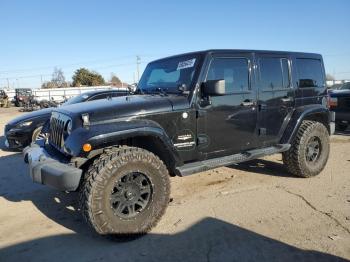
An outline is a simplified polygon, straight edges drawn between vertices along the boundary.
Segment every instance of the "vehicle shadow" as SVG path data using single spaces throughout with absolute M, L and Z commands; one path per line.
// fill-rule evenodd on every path
M 336 130 L 334 134 L 336 135 L 349 136 L 350 136 L 350 129 L 348 128 L 347 130 L 343 131 Z
M 294 261 L 298 260 L 307 261 L 346 261 L 338 257 L 324 253 L 314 251 L 304 250 L 270 238 L 232 224 L 213 218 L 205 218 L 184 231 L 176 234 L 159 234 L 151 233 L 142 237 L 131 236 L 127 238 L 119 238 L 115 241 L 99 236 L 91 230 L 82 219 L 77 204 L 77 193 L 67 193 L 59 192 L 44 186 L 32 183 L 26 171 L 26 167 L 20 154 L 12 154 L 12 155 L 0 157 L 1 172 L 0 177 L 0 196 L 11 202 L 30 201 L 49 219 L 75 232 L 71 234 L 63 234 L 34 239 L 26 242 L 18 243 L 0 249 L 0 261 L 73 261 L 77 260 L 82 261 L 112 260 L 125 261 Z M 31 221 L 28 217 L 28 227 Z
M 3 197 L 7 200 L 12 202 L 31 201 L 45 216 L 59 224 L 79 234 L 93 237 L 97 235 L 85 224 L 80 213 L 78 202 L 78 193 L 74 192 L 61 192 L 42 185 L 33 183 L 29 177 L 26 164 L 24 164 L 22 155 L 17 153 L 11 155 L 0 157 L 0 165 L 1 169 L 0 182 L 0 197 Z M 257 159 L 252 161 L 231 166 L 231 168 L 252 172 L 257 172 L 263 174 L 275 176 L 290 176 L 281 164 L 269 161 Z
M 101 237 L 93 238 L 85 237 L 78 234 L 67 234 L 50 236 L 12 245 L 0 250 L 0 258 L 4 261 L 17 261 L 21 260 L 28 261 L 95 261 L 99 260 L 116 261 L 345 261 L 347 260 L 332 255 L 311 250 L 303 250 L 298 248 L 229 223 L 216 219 L 208 217 L 196 223 L 184 231 L 174 234 L 155 234 L 151 233 L 133 241 L 121 242 L 114 242 Z
M 282 163 L 279 163 L 262 159 L 257 159 L 253 160 L 229 166 L 230 168 L 237 169 L 243 171 L 249 172 L 258 173 L 266 175 L 282 177 L 289 177 L 294 178 L 296 177 L 291 174 L 290 174 Z
M 7 200 L 13 202 L 30 201 L 45 215 L 50 219 L 75 232 L 88 235 L 92 235 L 94 234 L 86 225 L 83 221 L 78 208 L 77 198 L 78 199 L 77 193 L 73 192 L 71 193 L 61 192 L 42 185 L 33 183 L 29 177 L 27 167 L 21 154 L 17 153 L 6 156 L 0 157 L 0 165 L 1 169 L 0 180 L 0 197 L 3 197 Z

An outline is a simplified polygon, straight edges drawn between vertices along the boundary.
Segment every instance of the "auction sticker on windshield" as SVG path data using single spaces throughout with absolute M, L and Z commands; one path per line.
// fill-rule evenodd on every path
M 179 63 L 177 69 L 177 70 L 181 70 L 186 68 L 190 68 L 194 66 L 196 59 L 194 58 L 192 59 L 180 62 Z

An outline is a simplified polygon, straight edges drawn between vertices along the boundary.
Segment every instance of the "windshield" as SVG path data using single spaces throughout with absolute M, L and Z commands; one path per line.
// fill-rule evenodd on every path
M 79 103 L 85 101 L 85 99 L 89 98 L 87 97 L 89 96 L 85 94 L 85 95 L 83 94 L 81 95 L 80 95 L 73 97 L 69 99 L 64 103 L 61 105 L 69 105 Z
M 343 90 L 350 89 L 350 82 L 346 83 L 344 83 L 339 89 Z
M 32 91 L 31 89 L 19 89 L 17 90 L 16 91 L 17 95 L 21 95 L 25 96 L 27 95 L 31 95 Z
M 183 56 L 180 56 L 153 62 L 148 64 L 139 82 L 138 87 L 141 92 L 149 93 L 159 91 L 163 91 L 169 93 L 178 93 L 182 92 L 179 89 L 180 86 L 188 88 L 191 86 L 195 72 L 199 63 L 199 55 L 187 55 Z

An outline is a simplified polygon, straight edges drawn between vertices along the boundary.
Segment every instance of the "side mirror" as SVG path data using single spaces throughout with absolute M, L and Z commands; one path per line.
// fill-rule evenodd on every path
M 219 80 L 207 80 L 203 85 L 203 89 L 202 89 L 205 95 L 216 96 L 226 95 L 225 94 L 225 80 L 221 79 Z

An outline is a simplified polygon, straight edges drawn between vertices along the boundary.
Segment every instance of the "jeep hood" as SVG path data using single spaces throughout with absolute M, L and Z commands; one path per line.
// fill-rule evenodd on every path
M 183 96 L 175 95 L 162 96 L 160 95 L 130 95 L 132 96 L 116 97 L 117 98 L 99 100 L 69 105 L 56 109 L 57 112 L 61 112 L 74 118 L 80 118 L 82 114 L 88 113 L 90 117 L 90 122 L 109 120 L 116 118 L 152 114 L 189 108 L 188 98 Z

